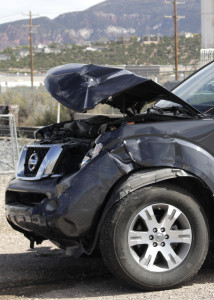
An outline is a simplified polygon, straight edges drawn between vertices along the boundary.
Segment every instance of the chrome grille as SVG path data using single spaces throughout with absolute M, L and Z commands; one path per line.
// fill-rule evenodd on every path
M 32 144 L 30 145 L 26 145 L 23 149 L 19 161 L 17 168 L 16 177 L 25 180 L 39 180 L 42 178 L 49 176 L 53 174 L 53 170 L 58 159 L 62 151 L 62 144 L 51 145 L 47 145 L 43 146 L 43 145 Z M 59 174 L 55 174 L 55 176 L 57 175 Z
M 24 167 L 24 175 L 27 176 L 32 176 L 32 177 L 36 175 L 41 164 L 43 160 L 50 148 L 46 148 L 42 147 L 43 148 L 35 147 L 29 147 L 27 151 L 26 156 Z M 33 169 L 31 167 L 30 169 L 29 162 L 30 158 L 34 155 L 32 154 L 36 154 L 38 158 L 38 160 Z

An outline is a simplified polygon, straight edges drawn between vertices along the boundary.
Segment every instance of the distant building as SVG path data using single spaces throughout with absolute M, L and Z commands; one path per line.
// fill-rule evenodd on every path
M 120 44 L 128 44 L 132 42 L 133 42 L 133 41 L 136 37 L 132 35 L 126 35 L 118 37 L 117 42 Z
M 23 49 L 21 50 L 15 51 L 16 56 L 18 60 L 21 58 L 28 57 L 26 56 L 30 55 L 30 51 L 27 49 Z
M 100 52 L 107 47 L 101 46 L 94 46 L 92 47 L 88 47 L 83 50 L 88 51 L 96 51 Z
M 47 46 L 46 45 L 43 49 L 43 52 L 46 54 L 52 53 L 57 54 L 61 53 L 61 49 L 51 48 Z
M 214 48 L 214 0 L 201 0 L 201 27 L 202 45 L 202 49 L 205 49 Z
M 0 61 L 5 61 L 11 59 L 11 56 L 7 54 L 0 54 Z
M 47 48 L 47 45 L 39 43 L 36 48 L 39 49 L 43 50 L 46 46 Z
M 187 38 L 192 38 L 198 34 L 194 34 L 190 32 L 187 32 L 183 31 L 179 33 L 179 37 L 180 36 Z
M 202 66 L 206 64 L 214 59 L 214 0 L 201 0 L 201 42 L 200 59 L 200 65 Z
M 153 44 L 157 44 L 159 43 L 159 39 L 160 39 L 159 35 L 145 35 L 147 36 L 143 36 L 142 39 L 143 44 L 145 44 L 149 45 L 153 43 Z
M 90 47 L 91 45 L 91 41 L 84 41 L 82 40 L 76 43 L 77 46 L 86 46 Z
M 88 51 L 93 51 L 91 52 L 96 51 L 100 51 L 98 52 L 102 51 L 96 47 L 88 47 L 83 50 Z

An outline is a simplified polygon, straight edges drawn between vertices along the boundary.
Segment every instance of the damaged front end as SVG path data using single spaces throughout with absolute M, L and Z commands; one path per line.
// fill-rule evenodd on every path
M 104 121 L 108 123 L 110 118 L 101 116 L 97 116 L 86 120 L 64 122 L 45 127 L 39 130 L 35 134 L 37 139 L 35 143 L 24 146 L 18 165 L 17 170 L 16 178 L 10 182 L 6 192 L 6 208 L 7 218 L 10 224 L 16 229 L 24 233 L 26 237 L 30 239 L 32 247 L 32 240 L 38 243 L 43 239 L 50 239 L 62 248 L 67 248 L 91 239 L 94 219 L 97 215 L 103 200 L 111 187 L 114 183 L 121 175 L 120 171 L 104 149 L 100 143 L 96 144 L 95 140 L 100 133 L 99 130 Z M 81 209 L 86 212 L 91 210 L 91 215 L 84 219 L 81 215 Z M 106 184 L 106 176 L 110 177 L 111 172 L 113 172 L 112 178 Z M 66 192 L 69 188 L 73 190 L 68 196 Z M 70 214 L 70 209 L 75 216 L 73 220 Z M 97 198 L 97 201 L 90 203 L 90 199 L 94 199 Z M 78 203 L 78 197 L 82 199 L 83 203 Z M 77 205 L 82 206 L 78 208 L 73 207 Z M 103 155 L 99 155 L 101 151 Z M 84 223 L 80 226 L 80 222 Z
M 58 101 L 70 108 L 80 112 L 85 112 L 99 104 L 107 104 L 119 109 L 122 114 L 118 117 L 96 116 L 91 118 L 64 122 L 47 126 L 38 130 L 35 134 L 35 142 L 24 147 L 18 165 L 16 177 L 9 183 L 6 193 L 6 213 L 8 221 L 14 229 L 23 232 L 26 237 L 30 239 L 32 248 L 34 241 L 38 243 L 45 239 L 49 239 L 69 253 L 75 255 L 79 255 L 84 252 L 89 254 L 95 246 L 101 222 L 115 200 L 108 206 L 113 191 L 131 175 L 135 172 L 147 172 L 149 168 L 167 168 L 170 178 L 177 176 L 188 176 L 187 172 L 175 173 L 172 169 L 182 169 L 189 158 L 185 151 L 186 145 L 181 141 L 184 135 L 197 138 L 195 129 L 203 117 L 198 111 L 159 85 L 150 80 L 135 75 L 125 70 L 89 65 L 72 64 L 52 69 L 48 72 L 45 82 L 47 89 Z M 148 104 L 162 99 L 174 103 L 169 107 L 160 110 L 154 105 L 147 109 Z M 193 162 L 186 167 L 186 171 L 198 174 Z M 182 120 L 183 129 L 177 132 Z M 182 152 L 182 161 L 178 151 Z M 208 179 L 204 173 L 204 180 Z M 208 121 L 205 126 L 210 126 Z

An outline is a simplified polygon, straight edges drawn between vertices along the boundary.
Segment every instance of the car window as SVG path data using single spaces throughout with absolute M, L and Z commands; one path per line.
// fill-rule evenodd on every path
M 203 113 L 208 113 L 214 115 L 214 62 L 213 62 L 195 73 L 177 87 L 172 91 L 176 95 Z M 161 100 L 156 103 L 157 106 L 162 108 L 167 107 L 175 105 L 169 101 Z
M 198 72 L 196 73 L 187 80 L 183 82 L 183 83 L 173 90 L 173 94 L 174 93 L 182 99 L 184 100 L 193 106 L 203 105 L 207 106 L 214 105 L 214 64 L 212 63 Z

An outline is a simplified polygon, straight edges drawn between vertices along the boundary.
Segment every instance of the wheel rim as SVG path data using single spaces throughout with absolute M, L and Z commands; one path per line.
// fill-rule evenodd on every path
M 152 272 L 162 272 L 172 270 L 182 263 L 189 252 L 192 242 L 192 232 L 190 224 L 187 218 L 183 212 L 174 206 L 163 203 L 155 204 L 146 207 L 137 213 L 134 217 L 128 231 L 128 243 L 131 255 L 140 266 Z

